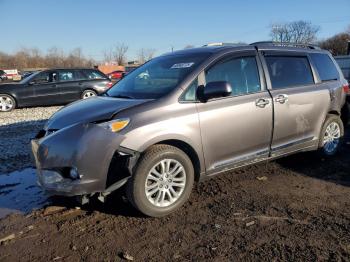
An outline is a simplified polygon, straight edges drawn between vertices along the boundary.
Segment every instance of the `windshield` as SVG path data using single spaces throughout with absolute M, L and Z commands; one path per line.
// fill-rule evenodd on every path
M 134 70 L 128 74 L 119 82 L 112 87 L 107 93 L 108 96 L 123 98 L 140 99 L 154 99 L 159 98 L 169 93 L 187 76 L 206 58 L 210 55 L 206 52 L 205 54 L 177 55 L 162 56 L 154 59 Z

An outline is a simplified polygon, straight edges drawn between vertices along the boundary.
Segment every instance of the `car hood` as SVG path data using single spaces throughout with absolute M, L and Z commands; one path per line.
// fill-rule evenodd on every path
M 103 97 L 93 97 L 85 100 L 81 100 L 68 105 L 64 107 L 55 113 L 48 121 L 45 126 L 45 129 L 61 129 L 68 126 L 73 125 L 71 124 L 86 123 L 107 120 L 111 119 L 114 115 L 124 109 L 132 107 L 146 102 L 151 100 L 119 99 L 120 98 Z

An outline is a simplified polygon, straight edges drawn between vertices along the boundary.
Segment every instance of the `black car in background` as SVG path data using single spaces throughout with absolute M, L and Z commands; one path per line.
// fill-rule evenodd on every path
M 336 56 L 335 59 L 337 62 L 339 66 L 342 71 L 344 76 L 348 81 L 350 84 L 350 55 L 347 55 L 343 56 Z M 350 93 L 348 89 L 347 97 L 347 101 L 342 111 L 342 115 L 345 122 L 349 122 L 350 120 Z
M 335 59 L 337 62 L 342 71 L 345 78 L 349 81 L 350 81 L 350 55 L 346 55 L 348 56 L 336 56 Z
M 34 73 L 17 83 L 12 83 L 0 84 L 0 111 L 10 111 L 17 107 L 53 105 L 66 104 L 76 100 L 88 98 L 106 92 L 112 85 L 111 80 L 101 72 L 95 69 L 52 69 Z
M 2 70 L 0 70 L 0 82 L 7 80 L 7 77 L 6 73 Z

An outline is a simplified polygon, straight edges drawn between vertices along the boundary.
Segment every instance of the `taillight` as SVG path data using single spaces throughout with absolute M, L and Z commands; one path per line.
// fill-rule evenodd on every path
M 113 83 L 111 82 L 107 82 L 107 85 L 106 83 L 107 88 L 111 88 L 113 85 Z
M 344 84 L 343 89 L 346 94 L 349 94 L 349 84 L 345 85 Z

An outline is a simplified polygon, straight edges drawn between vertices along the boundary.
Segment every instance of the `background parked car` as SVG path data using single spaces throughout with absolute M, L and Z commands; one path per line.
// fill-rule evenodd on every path
M 7 80 L 7 77 L 6 73 L 2 70 L 0 70 L 0 82 Z
M 28 77 L 17 83 L 0 84 L 0 111 L 10 111 L 16 107 L 49 105 L 66 104 L 79 99 L 83 99 L 103 93 L 109 89 L 113 84 L 109 78 L 100 71 L 93 69 L 52 69 L 34 73 Z
M 106 75 L 112 80 L 116 80 L 118 81 L 124 77 L 125 73 L 125 72 L 121 70 L 118 70 L 111 72 Z

